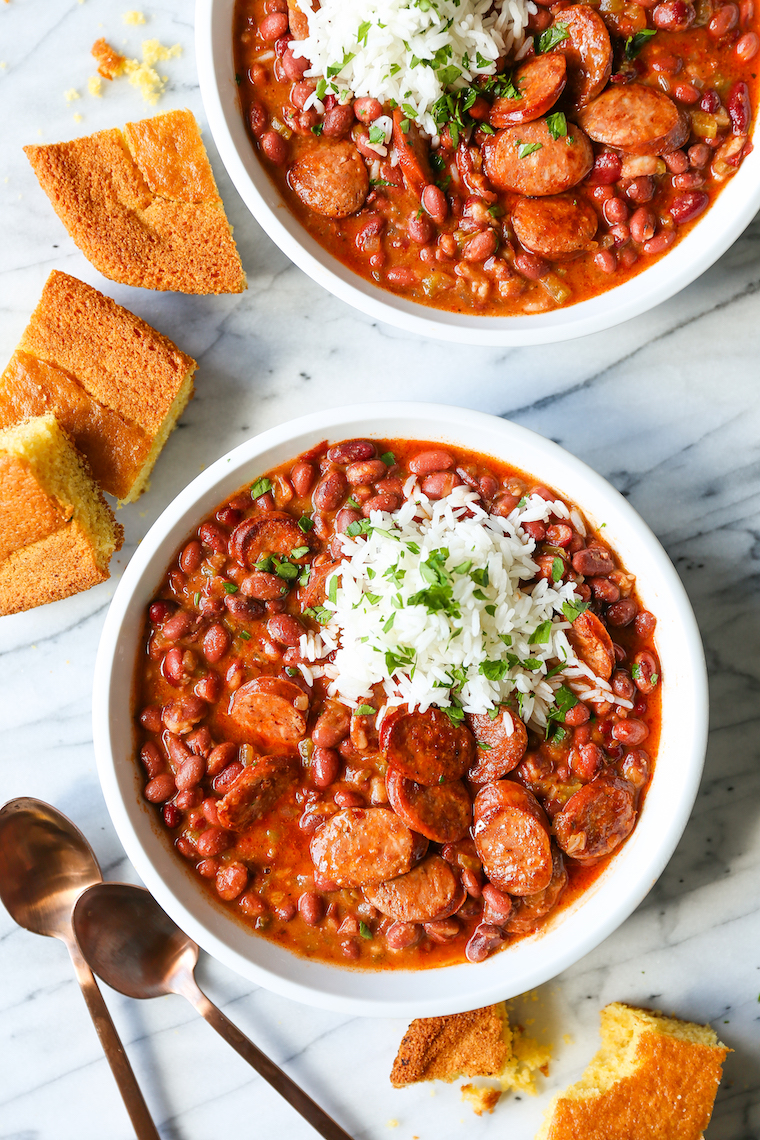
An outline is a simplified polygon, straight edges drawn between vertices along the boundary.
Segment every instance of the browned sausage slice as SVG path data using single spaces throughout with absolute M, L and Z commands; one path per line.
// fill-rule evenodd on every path
M 393 811 L 381 808 L 349 808 L 337 813 L 317 830 L 312 839 L 310 848 L 312 860 L 316 869 L 323 878 L 339 887 L 357 887 L 379 883 L 406 873 L 412 866 L 416 842 L 413 833 Z
M 578 122 L 594 141 L 637 155 L 657 155 L 669 153 L 679 148 L 687 141 L 690 131 L 689 122 L 686 116 L 667 95 L 649 86 L 634 83 L 608 87 L 599 97 L 578 112 Z
M 615 655 L 611 637 L 600 619 L 590 611 L 586 611 L 576 618 L 566 636 L 576 653 L 596 675 L 606 680 L 610 679 L 615 663 Z
M 229 544 L 230 556 L 246 568 L 253 569 L 257 561 L 265 555 L 272 554 L 291 559 L 291 552 L 296 549 L 311 546 L 310 538 L 301 531 L 295 518 L 284 512 L 270 511 L 245 520 L 238 525 L 232 533 Z M 294 560 L 301 565 L 308 556 L 308 553 Z
M 244 831 L 252 823 L 266 814 L 291 784 L 294 771 L 292 766 L 286 761 L 269 758 L 262 758 L 251 766 L 246 767 L 226 794 L 216 805 L 220 826 L 236 832 Z
M 587 135 L 577 126 L 568 124 L 568 134 L 555 139 L 550 132 L 544 118 L 501 131 L 483 147 L 486 172 L 491 182 L 501 189 L 532 196 L 541 196 L 561 193 L 579 183 L 589 172 L 593 164 L 593 151 Z
M 228 714 L 250 742 L 264 753 L 277 752 L 292 752 L 306 732 L 309 703 L 308 697 L 299 686 L 288 680 L 271 676 L 261 676 L 241 686 L 233 695 Z
M 513 900 L 513 906 L 506 927 L 508 934 L 524 934 L 535 930 L 540 922 L 557 904 L 568 883 L 568 875 L 561 851 L 554 844 L 552 848 L 553 864 L 551 880 L 546 888 L 532 895 L 526 895 Z
M 391 807 L 409 827 L 431 840 L 439 843 L 456 842 L 467 834 L 472 818 L 472 807 L 470 797 L 461 781 L 426 787 L 406 778 L 391 767 L 387 772 L 386 785 Z
M 333 218 L 343 218 L 355 213 L 362 207 L 369 189 L 369 181 L 366 167 L 354 144 L 344 140 L 328 144 L 323 142 L 318 147 L 307 151 L 300 156 L 287 173 L 289 184 L 303 203 L 316 213 Z
M 411 712 L 401 707 L 388 712 L 382 723 L 379 736 L 380 748 L 389 764 L 409 779 L 426 786 L 431 786 L 454 781 L 462 777 L 473 762 L 475 746 L 472 734 L 464 725 L 455 726 L 443 712 L 433 706 L 423 713 Z
M 545 114 L 557 100 L 565 87 L 567 67 L 564 54 L 544 54 L 536 57 L 518 67 L 512 75 L 513 86 L 519 91 L 519 98 L 513 99 L 502 97 L 496 99 L 490 112 L 490 123 L 495 127 L 502 128 L 534 120 Z
M 429 162 L 428 146 L 421 137 L 415 123 L 408 119 L 400 108 L 396 108 L 393 113 L 393 142 L 399 157 L 399 162 L 407 187 L 420 199 L 425 186 L 434 181 Z
M 533 794 L 513 781 L 503 780 L 485 786 L 478 794 L 474 803 L 475 824 L 473 830 L 476 849 L 488 878 L 498 889 L 514 895 L 530 895 L 547 888 L 552 877 L 552 859 L 548 820 Z
M 612 70 L 613 55 L 609 33 L 602 17 L 590 6 L 580 4 L 563 9 L 556 18 L 554 27 L 566 31 L 566 38 L 557 45 L 556 53 L 565 55 L 568 70 L 567 93 L 573 106 L 577 108 L 585 106 L 604 89 Z
M 568 260 L 582 253 L 597 248 L 594 239 L 598 226 L 598 217 L 593 207 L 587 202 L 568 194 L 564 195 L 520 199 L 513 210 L 512 223 L 516 236 L 524 248 L 533 253 L 554 260 Z
M 476 763 L 468 773 L 468 779 L 475 783 L 481 784 L 498 780 L 516 767 L 520 762 L 527 748 L 527 732 L 524 724 L 511 710 L 504 710 L 494 720 L 487 714 L 466 714 L 466 720 L 476 740 Z M 511 722 L 512 730 L 508 735 L 505 725 L 507 719 Z
M 375 886 L 364 886 L 364 895 L 368 902 L 383 913 L 401 922 L 422 923 L 447 917 L 462 904 L 465 897 L 465 892 L 451 867 L 439 855 L 432 855 L 419 864 L 406 874 Z
M 617 848 L 633 829 L 636 817 L 636 789 L 628 781 L 616 776 L 605 774 L 588 783 L 572 796 L 553 822 L 557 842 L 566 854 L 581 863 L 591 862 L 609 854 Z

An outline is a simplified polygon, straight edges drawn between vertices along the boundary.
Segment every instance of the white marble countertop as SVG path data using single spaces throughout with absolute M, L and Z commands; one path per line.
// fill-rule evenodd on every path
M 197 394 L 158 462 L 149 494 L 119 514 L 128 535 L 111 582 L 78 597 L 0 621 L 1 800 L 28 794 L 52 802 L 84 829 L 109 879 L 134 879 L 103 804 L 91 746 L 91 684 L 97 641 L 114 584 L 135 546 L 165 505 L 204 466 L 252 433 L 321 406 L 377 399 L 421 399 L 464 404 L 513 419 L 556 440 L 611 480 L 633 503 L 668 549 L 692 599 L 704 639 L 711 678 L 712 729 L 702 788 L 685 834 L 661 880 L 632 917 L 598 949 L 541 989 L 525 1015 L 555 1042 L 554 1061 L 538 1099 L 504 1096 L 493 1115 L 476 1118 L 453 1085 L 392 1090 L 387 1077 L 405 1022 L 354 1018 L 312 1010 L 254 987 L 202 955 L 199 980 L 226 1013 L 358 1138 L 534 1137 L 550 1092 L 577 1078 L 597 1045 L 598 1009 L 612 999 L 638 1002 L 711 1024 L 735 1051 L 728 1060 L 708 1140 L 756 1140 L 760 1135 L 760 919 L 758 915 L 760 768 L 760 368 L 760 232 L 757 221 L 704 277 L 658 309 L 609 332 L 547 348 L 477 349 L 424 341 L 373 322 L 335 300 L 290 264 L 248 214 L 229 183 L 207 133 L 206 141 L 249 279 L 248 293 L 228 298 L 149 293 L 108 283 L 89 265 L 60 225 L 20 149 L 26 143 L 61 141 L 153 113 L 124 78 L 106 85 L 100 100 L 87 93 L 91 43 L 101 35 L 136 56 L 145 37 L 183 46 L 182 55 L 159 66 L 170 82 L 158 109 L 188 106 L 205 122 L 195 74 L 191 4 L 173 0 L 146 6 L 143 28 L 122 22 L 127 5 L 110 0 L 14 0 L 0 4 L 0 103 L 3 164 L 0 174 L 0 353 L 8 359 L 53 267 L 80 276 L 148 320 L 198 360 Z M 61 944 L 19 930 L 0 907 L 0 1136 L 5 1140 L 125 1140 L 133 1134 Z M 165 1140 L 316 1135 L 178 997 L 138 1003 L 105 993 L 157 1124 Z

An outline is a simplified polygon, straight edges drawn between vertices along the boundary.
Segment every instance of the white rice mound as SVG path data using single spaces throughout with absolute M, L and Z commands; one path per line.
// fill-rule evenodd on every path
M 342 103 L 353 97 L 373 96 L 383 103 L 392 100 L 431 137 L 437 136 L 438 126 L 429 110 L 445 92 L 470 86 L 476 75 L 494 75 L 498 58 L 515 54 L 524 43 L 529 13 L 537 11 L 533 0 L 354 0 L 323 0 L 314 12 L 310 0 L 296 0 L 309 22 L 308 38 L 290 43 L 293 54 L 307 58 L 312 65 L 305 76 L 326 79 L 326 91 L 337 94 Z M 307 103 L 322 110 L 322 88 Z
M 341 536 L 345 558 L 326 582 L 328 596 L 320 613 L 322 631 L 301 637 L 300 653 L 315 665 L 302 667 L 307 680 L 318 674 L 330 678 L 329 693 L 355 709 L 371 696 L 373 685 L 383 684 L 388 707 L 405 703 L 411 709 L 459 706 L 467 713 L 486 713 L 511 697 L 525 722 L 543 730 L 555 704 L 555 691 L 563 684 L 583 699 L 631 705 L 612 694 L 609 685 L 576 656 L 565 633 L 571 627 L 563 612 L 563 603 L 580 604 L 573 582 L 553 584 L 542 577 L 528 592 L 522 588 L 540 569 L 531 557 L 536 543 L 522 527 L 524 522 L 571 517 L 567 506 L 560 500 L 550 502 L 537 495 L 528 496 L 507 518 L 487 514 L 477 494 L 462 485 L 441 501 L 431 501 L 422 492 L 414 475 L 405 486 L 406 501 L 394 515 L 372 511 L 368 536 Z M 443 582 L 443 593 L 414 598 Z M 487 673 L 500 673 L 492 680 L 480 670 L 485 661 Z

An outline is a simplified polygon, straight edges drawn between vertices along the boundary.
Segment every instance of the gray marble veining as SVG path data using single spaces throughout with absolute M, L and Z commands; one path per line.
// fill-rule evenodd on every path
M 188 105 L 204 123 L 194 66 L 191 8 L 175 0 L 147 7 L 144 27 L 125 26 L 116 0 L 12 0 L 0 6 L 0 106 L 3 110 L 0 185 L 0 351 L 9 357 L 51 268 L 77 274 L 151 322 L 199 360 L 197 394 L 156 466 L 151 492 L 119 514 L 127 536 L 111 582 L 78 597 L 0 622 L 0 683 L 2 800 L 27 793 L 52 802 L 73 818 L 92 842 L 107 878 L 136 879 L 112 828 L 99 789 L 91 744 L 90 695 L 97 640 L 115 581 L 136 545 L 166 504 L 203 467 L 256 431 L 325 405 L 409 397 L 467 405 L 508 417 L 554 439 L 600 472 L 625 494 L 664 543 L 691 597 L 704 639 L 710 673 L 712 730 L 702 786 L 684 837 L 659 882 L 632 917 L 600 947 L 522 1004 L 519 1015 L 555 1043 L 554 1060 L 539 1099 L 505 1096 L 493 1115 L 477 1119 L 452 1086 L 422 1086 L 394 1092 L 387 1074 L 406 1023 L 353 1018 L 300 1006 L 255 987 L 203 956 L 199 976 L 217 1004 L 359 1139 L 483 1136 L 532 1140 L 550 1093 L 578 1076 L 597 1045 L 598 1009 L 612 999 L 641 1002 L 712 1024 L 731 1048 L 708 1140 L 759 1140 L 760 1131 L 760 920 L 758 916 L 760 853 L 760 227 L 757 219 L 717 264 L 667 304 L 620 327 L 582 340 L 541 348 L 477 349 L 425 341 L 371 321 L 338 302 L 294 268 L 253 221 L 230 185 L 206 131 L 206 141 L 250 281 L 242 297 L 188 297 L 154 294 L 104 281 L 80 254 L 57 220 L 21 152 L 22 144 L 67 139 L 151 113 L 124 79 L 106 85 L 101 100 L 86 94 L 92 41 L 102 35 L 133 55 L 145 37 L 183 45 L 183 55 L 161 66 L 170 81 L 160 109 Z M 128 1140 L 130 1128 L 61 944 L 20 931 L 0 908 L 0 1140 Z M 311 1137 L 312 1131 L 177 997 L 137 1004 L 108 991 L 106 997 L 165 1140 L 207 1140 L 211 1135 Z M 67 104 L 63 93 L 74 87 L 82 97 Z

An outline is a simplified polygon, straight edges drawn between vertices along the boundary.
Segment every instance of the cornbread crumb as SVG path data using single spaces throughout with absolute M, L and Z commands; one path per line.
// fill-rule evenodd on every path
M 125 503 L 135 500 L 144 489 L 159 452 L 192 394 L 195 362 L 150 326 L 96 290 L 71 276 L 55 271 L 49 277 L 40 300 L 5 371 L 0 378 L 0 429 L 9 428 L 29 417 L 52 412 L 85 457 L 101 487 Z
M 16 613 L 70 596 L 107 579 L 110 557 L 122 544 L 124 534 L 92 478 L 88 467 L 52 414 L 35 417 L 0 432 L 0 616 Z
M 73 121 L 76 123 L 83 121 L 83 117 L 81 113 L 77 112 L 73 114 Z
M 395 1128 L 399 1126 L 399 1122 L 396 1118 L 392 1118 L 386 1122 L 386 1127 L 391 1128 Z
M 601 1011 L 602 1046 L 579 1081 L 554 1098 L 536 1140 L 658 1140 L 700 1140 L 709 1122 L 728 1048 L 721 1044 L 711 1027 L 664 1017 L 660 1013 L 613 1002 Z
M 74 88 L 70 88 L 64 92 L 64 98 L 67 103 L 69 103 L 77 100 L 81 97 L 78 91 Z
M 146 22 L 145 16 L 141 11 L 134 10 L 123 13 L 122 18 L 124 24 L 129 25 L 144 25 Z
M 143 62 L 151 67 L 160 62 L 174 58 L 182 54 L 182 46 L 178 43 L 169 48 L 161 44 L 156 38 L 148 40 L 142 42 L 142 52 Z
M 123 72 L 126 62 L 126 58 L 101 37 L 92 45 L 91 54 L 98 64 L 98 73 L 104 78 L 112 80 Z
M 500 1089 L 489 1086 L 476 1086 L 472 1084 L 466 1084 L 461 1087 L 461 1093 L 463 1101 L 469 1101 L 476 1115 L 482 1116 L 484 1112 L 492 1113 L 502 1094 Z
M 87 85 L 88 91 L 89 94 L 98 98 L 102 97 L 102 80 L 100 75 L 94 75 L 89 77 Z
M 127 125 L 124 130 L 106 130 L 71 142 L 24 148 L 42 188 L 77 245 L 99 271 L 114 281 L 139 287 L 199 294 L 243 292 L 247 283 L 195 118 L 188 110 L 171 112 Z

